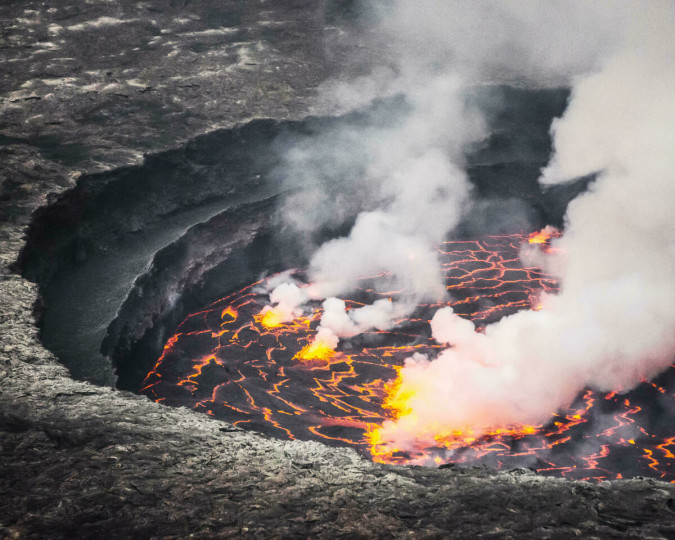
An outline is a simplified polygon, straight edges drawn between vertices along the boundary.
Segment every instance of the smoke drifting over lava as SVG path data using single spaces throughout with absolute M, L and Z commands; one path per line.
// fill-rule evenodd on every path
M 657 4 L 640 17 L 626 41 L 626 48 L 605 62 L 601 69 L 577 81 L 566 114 L 553 125 L 555 153 L 541 180 L 549 184 L 597 172 L 597 177 L 590 191 L 569 204 L 564 236 L 554 242 L 545 267 L 561 279 L 561 293 L 542 297 L 542 310 L 518 312 L 485 329 L 484 333 L 474 332 L 472 324 L 453 314 L 449 307 L 439 311 L 431 322 L 434 339 L 453 345 L 433 361 L 420 355 L 410 359 L 400 373 L 399 392 L 406 396 L 405 410 L 396 420 L 385 422 L 379 439 L 400 449 L 434 442 L 440 435 L 456 432 L 486 433 L 496 427 L 541 423 L 568 403 L 587 385 L 605 390 L 629 390 L 645 378 L 650 378 L 669 367 L 675 353 L 675 219 L 671 208 L 675 197 L 673 140 L 675 71 L 672 59 L 673 11 L 669 5 Z
M 505 438 L 539 437 L 537 459 L 560 470 L 542 454 L 573 438 L 564 434 L 601 400 L 617 405 L 604 427 L 602 412 L 593 417 L 600 436 L 617 436 L 623 446 L 635 444 L 631 417 L 642 410 L 615 392 L 626 392 L 669 368 L 675 355 L 675 184 L 674 180 L 675 64 L 672 57 L 675 10 L 667 1 L 638 6 L 619 2 L 428 2 L 381 2 L 370 6 L 378 23 L 355 49 L 377 50 L 376 60 L 361 67 L 369 74 L 322 86 L 322 111 L 348 113 L 344 120 L 308 137 L 279 142 L 285 162 L 275 173 L 292 191 L 280 212 L 281 230 L 309 252 L 306 281 L 287 274 L 270 278 L 256 294 L 270 297 L 268 305 L 250 315 L 261 299 L 242 292 L 228 321 L 219 323 L 218 346 L 174 386 L 198 390 L 202 374 L 230 363 L 228 346 L 248 350 L 271 341 L 260 364 L 277 366 L 261 379 L 271 381 L 293 361 L 326 360 L 314 395 L 322 403 L 335 399 L 361 436 L 331 438 L 369 451 L 375 460 L 395 462 L 434 462 L 475 444 L 480 458 L 495 439 Z M 573 86 L 567 110 L 552 126 L 553 151 L 539 181 L 547 186 L 593 175 L 589 190 L 570 203 L 561 235 L 550 227 L 528 247 L 515 247 L 529 275 L 535 266 L 556 277 L 560 290 L 545 287 L 539 298 L 520 299 L 500 321 L 476 318 L 477 311 L 458 312 L 460 290 L 449 284 L 447 237 L 467 213 L 481 208 L 468 174 L 468 149 L 489 139 L 488 124 L 473 99 L 484 81 Z M 365 331 L 382 336 L 397 325 L 414 325 L 413 345 L 380 347 L 397 361 L 364 361 L 348 342 L 339 346 L 339 338 L 359 340 Z M 263 419 L 292 438 L 297 433 L 241 386 L 249 401 L 245 408 L 264 412 Z M 658 450 L 671 460 L 670 434 L 649 435 L 648 455 Z M 162 358 L 144 388 L 159 399 L 169 378 L 161 379 Z M 391 380 L 361 374 L 354 364 L 381 368 Z M 216 386 L 211 397 L 195 403 L 213 413 L 221 394 Z M 511 260 L 497 272 L 500 287 L 508 287 Z M 326 427 L 342 423 L 332 412 L 320 412 Z M 352 408 L 342 398 L 357 395 L 369 403 Z M 279 378 L 267 394 L 279 397 L 286 380 Z M 583 459 L 606 457 L 596 443 Z M 284 415 L 302 415 L 310 411 L 295 403 Z M 472 270 L 467 269 L 460 286 L 473 287 Z M 501 222 L 523 224 L 522 216 L 500 216 Z M 321 423 L 309 425 L 308 431 L 320 437 Z M 229 300 L 204 314 L 231 308 Z M 426 452 L 430 447 L 449 450 L 441 455 Z M 665 395 L 669 390 L 653 384 L 653 391 Z M 188 337 L 209 331 L 177 333 Z M 174 355 L 171 341 L 164 355 Z M 377 427 L 362 417 L 377 418 Z M 570 452 L 584 452 L 577 443 Z M 247 316 L 236 318 L 243 306 Z M 248 414 L 241 405 L 236 414 Z
M 189 406 L 212 416 L 282 438 L 319 440 L 327 444 L 353 447 L 380 463 L 480 463 L 501 469 L 528 466 L 545 473 L 579 479 L 605 479 L 640 474 L 672 481 L 675 438 L 669 428 L 675 387 L 675 369 L 627 394 L 583 392 L 570 407 L 557 412 L 546 425 L 497 428 L 481 438 L 470 432 L 439 434 L 432 447 L 416 447 L 405 453 L 381 444 L 382 422 L 407 408 L 406 394 L 395 377 L 407 357 L 422 354 L 435 355 L 444 348 L 429 335 L 430 318 L 443 304 L 420 306 L 412 318 L 401 320 L 393 330 L 371 330 L 345 341 L 335 350 L 316 341 L 320 318 L 326 318 L 318 301 L 310 301 L 305 314 L 288 323 L 268 324 L 260 314 L 269 292 L 282 279 L 304 283 L 304 271 L 281 274 L 236 291 L 184 319 L 140 390 L 157 401 L 176 406 Z M 447 288 L 454 293 L 450 304 L 471 336 L 474 323 L 480 327 L 533 305 L 541 291 L 555 292 L 557 283 L 537 268 L 522 268 L 517 254 L 528 241 L 527 235 L 506 235 L 471 241 L 444 242 L 439 248 Z M 373 302 L 372 277 L 367 277 L 345 303 L 349 314 L 363 308 L 364 301 Z M 540 234 L 528 239 L 537 241 L 538 250 L 548 249 Z
M 580 2 L 481 2 L 469 3 L 426 0 L 422 2 L 373 2 L 364 7 L 378 23 L 352 47 L 352 55 L 358 59 L 360 47 L 372 53 L 362 68 L 368 73 L 346 81 L 330 81 L 322 86 L 319 112 L 346 112 L 380 98 L 403 97 L 397 102 L 390 102 L 383 112 L 371 113 L 365 121 L 354 122 L 293 145 L 286 153 L 286 167 L 278 173 L 289 186 L 303 188 L 287 200 L 283 213 L 283 226 L 307 246 L 313 245 L 313 234 L 325 227 L 350 227 L 348 234 L 317 246 L 311 257 L 310 276 L 315 294 L 323 298 L 347 294 L 361 276 L 388 271 L 392 289 L 406 291 L 408 312 L 420 301 L 443 299 L 445 293 L 435 248 L 469 209 L 471 187 L 465 171 L 465 150 L 487 136 L 483 117 L 470 98 L 476 84 L 489 80 L 568 82 L 569 76 L 598 65 L 603 53 L 618 48 L 621 16 L 632 14 L 631 9 L 614 3 L 589 8 Z
M 450 2 L 395 3 L 384 16 L 376 38 L 389 38 L 385 51 L 396 68 L 376 71 L 350 85 L 340 84 L 332 95 L 335 107 L 356 104 L 359 97 L 376 97 L 402 91 L 412 103 L 412 112 L 392 130 L 372 129 L 356 134 L 373 157 L 362 177 L 374 208 L 362 211 L 348 236 L 323 244 L 312 257 L 309 276 L 319 296 L 339 295 L 351 290 L 360 276 L 390 271 L 395 288 L 408 291 L 409 313 L 418 301 L 443 299 L 441 273 L 433 248 L 458 221 L 470 190 L 462 169 L 461 149 L 482 134 L 482 124 L 464 104 L 465 80 L 508 69 L 512 76 L 550 79 L 575 74 L 577 79 L 567 113 L 553 125 L 555 152 L 541 182 L 550 183 L 598 173 L 592 189 L 569 206 L 564 236 L 545 258 L 546 268 L 561 278 L 561 294 L 542 298 L 543 310 L 517 313 L 477 333 L 472 324 L 444 308 L 431 320 L 434 339 L 452 346 L 433 361 L 421 354 L 410 358 L 399 374 L 399 388 L 407 403 L 396 419 L 385 422 L 378 439 L 399 449 L 433 442 L 441 434 L 460 431 L 481 434 L 498 427 L 542 423 L 589 385 L 607 390 L 632 388 L 644 377 L 652 377 L 669 366 L 675 349 L 675 322 L 673 185 L 672 127 L 675 123 L 673 92 L 675 84 L 671 54 L 672 9 L 667 3 L 656 3 L 641 11 L 613 2 L 593 6 L 574 2 L 473 3 L 471 7 Z M 352 336 L 360 330 L 336 299 L 328 299 L 318 339 L 334 347 L 338 336 Z M 560 39 L 571 28 L 585 39 Z M 616 17 L 631 15 L 629 28 Z

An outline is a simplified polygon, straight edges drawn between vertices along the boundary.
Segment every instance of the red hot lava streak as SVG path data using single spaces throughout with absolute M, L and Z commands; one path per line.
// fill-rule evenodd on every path
M 394 330 L 368 332 L 341 342 L 336 350 L 311 346 L 321 315 L 320 303 L 310 303 L 303 316 L 285 324 L 270 311 L 260 313 L 269 300 L 263 280 L 246 287 L 185 318 L 147 377 L 141 392 L 159 402 L 175 406 L 188 406 L 231 423 L 283 438 L 321 441 L 327 444 L 353 447 L 378 462 L 436 464 L 452 463 L 483 464 L 499 469 L 527 466 L 546 474 L 593 480 L 641 475 L 675 482 L 675 437 L 672 433 L 672 412 L 675 408 L 675 369 L 671 368 L 659 381 L 645 383 L 629 394 L 612 393 L 603 395 L 588 389 L 568 410 L 559 411 L 546 426 L 517 426 L 474 438 L 471 433 L 448 433 L 437 436 L 437 446 L 404 453 L 389 449 L 378 440 L 379 427 L 385 419 L 397 416 L 396 378 L 405 358 L 417 351 L 435 356 L 443 348 L 430 337 L 429 320 L 441 305 L 420 305 L 411 318 L 400 321 Z M 438 247 L 453 310 L 482 327 L 520 309 L 536 308 L 541 291 L 556 292 L 556 280 L 536 268 L 523 268 L 518 255 L 521 245 L 530 242 L 548 249 L 550 238 L 560 235 L 555 229 L 548 229 L 536 234 L 489 237 L 479 241 L 448 241 Z M 387 274 L 362 278 L 361 286 L 346 303 L 349 310 L 382 297 L 396 298 L 396 293 L 377 293 L 373 283 L 387 279 Z

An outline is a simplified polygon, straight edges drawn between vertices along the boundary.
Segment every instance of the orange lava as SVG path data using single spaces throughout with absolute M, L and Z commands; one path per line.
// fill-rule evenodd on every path
M 562 236 L 559 230 L 551 226 L 548 226 L 543 229 L 537 232 L 531 233 L 528 238 L 528 242 L 531 244 L 548 244 L 552 238 L 556 238 Z
M 323 342 L 312 342 L 301 349 L 294 357 L 294 358 L 302 360 L 327 360 L 335 355 L 335 350 Z
M 263 310 L 270 297 L 256 292 L 263 282 L 247 286 L 187 317 L 166 344 L 163 353 L 145 379 L 141 393 L 167 405 L 186 406 L 237 425 L 287 439 L 315 439 L 334 446 L 351 446 L 377 462 L 400 464 L 485 464 L 498 469 L 527 466 L 545 473 L 579 479 L 601 479 L 640 474 L 675 482 L 675 437 L 672 432 L 653 432 L 647 423 L 650 417 L 638 403 L 661 401 L 663 409 L 675 410 L 673 383 L 655 381 L 642 383 L 641 402 L 615 391 L 604 395 L 588 390 L 568 409 L 558 412 L 546 426 L 512 426 L 479 436 L 468 430 L 437 433 L 434 441 L 405 451 L 388 446 L 381 436 L 382 422 L 410 413 L 409 403 L 416 390 L 402 387 L 398 375 L 405 359 L 418 351 L 434 357 L 444 348 L 429 336 L 429 321 L 440 304 L 420 305 L 414 314 L 391 331 L 371 331 L 341 342 L 335 349 L 314 340 L 322 311 L 319 301 L 305 306 L 305 315 L 287 323 Z M 482 327 L 518 310 L 538 308 L 541 292 L 554 293 L 558 284 L 538 268 L 523 268 L 519 258 L 520 247 L 533 241 L 529 235 L 510 235 L 467 241 L 445 242 L 438 249 L 453 310 Z M 388 273 L 364 277 L 355 295 L 345 300 L 348 310 L 384 297 L 395 299 L 398 292 L 387 285 Z M 561 233 L 549 230 L 549 239 Z M 633 469 L 616 469 L 617 463 Z M 675 380 L 673 366 L 668 381 Z
M 279 327 L 283 323 L 283 319 L 281 315 L 272 309 L 270 309 L 254 316 L 255 320 L 264 327 L 270 329 Z

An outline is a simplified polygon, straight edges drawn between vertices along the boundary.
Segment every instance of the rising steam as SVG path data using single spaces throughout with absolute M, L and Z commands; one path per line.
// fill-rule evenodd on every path
M 667 5 L 642 17 L 630 47 L 612 58 L 600 71 L 579 80 L 574 89 L 566 114 L 552 125 L 555 153 L 540 181 L 552 183 L 592 173 L 599 173 L 589 192 L 575 199 L 568 208 L 564 237 L 554 241 L 555 250 L 548 256 L 547 269 L 561 276 L 561 294 L 542 298 L 543 310 L 520 312 L 486 328 L 485 334 L 476 333 L 471 323 L 456 316 L 449 307 L 437 312 L 431 324 L 435 340 L 453 345 L 433 361 L 421 356 L 409 359 L 400 374 L 397 396 L 405 396 L 399 419 L 385 423 L 379 437 L 397 448 L 406 448 L 457 432 L 483 433 L 498 427 L 543 423 L 561 407 L 569 404 L 586 385 L 605 390 L 627 390 L 669 367 L 675 353 L 675 216 L 675 160 L 673 127 L 675 123 L 675 67 L 672 54 L 672 12 Z
M 405 106 L 388 113 L 397 118 L 347 125 L 290 148 L 283 176 L 304 189 L 289 198 L 283 213 L 285 228 L 311 242 L 312 230 L 350 225 L 350 233 L 320 245 L 310 259 L 308 290 L 284 285 L 271 298 L 282 317 L 293 317 L 307 298 L 326 298 L 317 340 L 334 348 L 339 337 L 349 337 L 371 328 L 389 328 L 422 300 L 440 301 L 446 296 L 435 247 L 460 219 L 471 195 L 462 158 L 466 145 L 484 136 L 483 122 L 465 100 L 470 87 L 481 81 L 525 80 L 538 85 L 574 81 L 568 110 L 553 126 L 554 154 L 540 181 L 549 185 L 589 174 L 598 175 L 588 191 L 569 205 L 563 237 L 553 241 L 555 249 L 535 259 L 560 278 L 561 294 L 542 298 L 542 310 L 515 313 L 478 334 L 472 324 L 443 307 L 431 322 L 433 338 L 451 346 L 435 359 L 416 354 L 401 371 L 390 402 L 399 417 L 384 424 L 377 440 L 403 450 L 460 431 L 478 435 L 499 427 L 542 423 L 589 385 L 606 390 L 626 390 L 668 367 L 675 352 L 675 151 L 675 77 L 673 8 L 666 1 L 637 5 L 617 2 L 427 2 L 388 2 L 366 45 L 376 49 L 378 62 L 366 76 L 325 86 L 322 101 L 326 111 L 343 112 L 386 96 L 405 95 Z M 407 291 L 399 304 L 386 299 L 350 312 L 337 297 L 353 289 L 361 277 L 384 272 L 391 276 L 387 285 Z M 358 214 L 352 225 L 347 217 Z

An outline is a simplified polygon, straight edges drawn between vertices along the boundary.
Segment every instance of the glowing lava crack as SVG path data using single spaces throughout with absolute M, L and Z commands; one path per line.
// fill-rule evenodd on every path
M 429 321 L 440 305 L 420 305 L 411 318 L 399 321 L 394 330 L 367 332 L 341 342 L 336 350 L 312 342 L 322 313 L 319 302 L 310 303 L 311 312 L 285 323 L 272 311 L 263 311 L 268 299 L 264 281 L 250 285 L 185 318 L 166 345 L 162 355 L 146 378 L 142 392 L 156 401 L 175 406 L 187 406 L 232 423 L 287 439 L 314 439 L 333 445 L 352 446 L 378 462 L 433 464 L 453 463 L 484 464 L 500 469 L 527 465 L 543 473 L 582 479 L 601 479 L 643 475 L 675 482 L 675 440 L 671 428 L 675 399 L 675 371 L 673 367 L 656 381 L 646 382 L 628 394 L 611 393 L 603 396 L 589 389 L 567 410 L 558 412 L 547 426 L 517 426 L 476 437 L 469 432 L 438 433 L 435 446 L 404 453 L 385 445 L 380 437 L 381 422 L 403 414 L 409 397 L 402 394 L 397 375 L 406 358 L 417 352 L 434 355 L 444 347 L 430 337 Z M 439 249 L 453 311 L 482 327 L 520 309 L 537 309 L 539 293 L 556 291 L 556 281 L 536 268 L 523 268 L 518 253 L 527 236 L 511 235 L 472 241 L 447 241 Z M 376 293 L 371 284 L 382 275 L 362 279 L 362 287 L 345 303 L 350 310 L 383 296 L 395 298 L 396 293 Z M 549 235 L 532 235 L 528 241 L 546 246 Z

